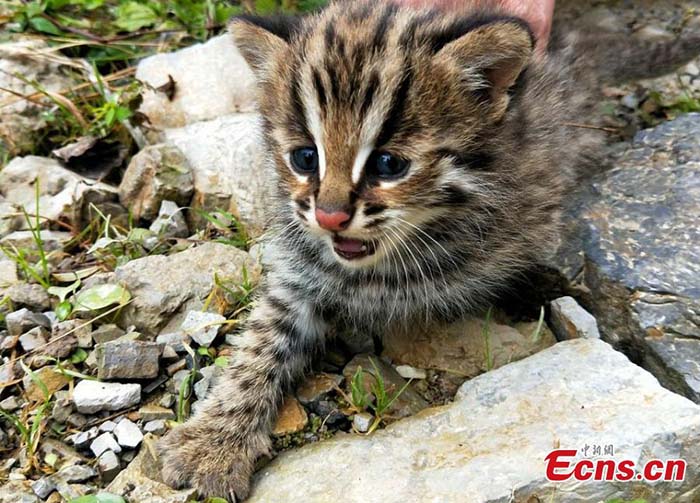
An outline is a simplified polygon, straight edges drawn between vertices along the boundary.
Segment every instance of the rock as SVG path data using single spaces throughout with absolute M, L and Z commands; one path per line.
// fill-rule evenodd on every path
M 33 482 L 31 486 L 33 491 L 42 500 L 47 498 L 56 488 L 55 484 L 50 477 L 45 476 Z
M 158 403 L 159 406 L 168 409 L 172 407 L 175 403 L 175 397 L 173 394 L 169 393 L 165 393 L 161 398 Z
M 68 337 L 74 339 L 76 346 L 87 350 L 93 346 L 92 331 L 92 324 L 87 322 L 84 320 L 75 319 L 56 323 L 53 328 L 52 333 L 52 339 L 63 337 Z M 69 332 L 71 334 L 66 336 Z
M 279 411 L 277 421 L 273 429 L 272 434 L 276 436 L 282 436 L 299 432 L 304 429 L 308 421 L 308 417 L 305 410 L 296 399 L 290 397 L 286 397 Z
M 54 403 L 51 415 L 51 418 L 55 421 L 61 424 L 65 424 L 70 416 L 73 412 L 73 403 L 68 392 L 59 391 L 59 392 L 54 393 Z
M 347 387 L 360 366 L 365 373 L 364 377 L 365 391 L 371 394 L 374 381 L 375 366 L 383 378 L 386 392 L 389 397 L 393 398 L 397 393 L 401 392 L 400 394 L 386 412 L 387 417 L 397 419 L 415 414 L 424 409 L 429 405 L 410 385 L 404 388 L 406 381 L 395 371 L 393 367 L 387 364 L 379 357 L 367 355 L 356 355 L 344 368 L 343 372 Z
M 400 376 L 405 379 L 427 379 L 427 374 L 425 370 L 416 368 L 406 365 L 398 365 L 395 369 Z
M 337 389 L 343 380 L 342 376 L 323 373 L 309 376 L 305 380 L 296 390 L 296 396 L 300 403 L 304 405 L 308 405 L 324 399 L 332 392 Z
M 353 427 L 357 432 L 362 433 L 367 433 L 370 429 L 374 419 L 372 415 L 367 413 L 358 413 L 353 418 Z
M 99 431 L 97 427 L 93 427 L 86 431 L 79 432 L 70 436 L 65 438 L 72 443 L 76 449 L 81 450 L 87 449 L 91 441 L 95 439 L 98 435 Z
M 276 174 L 265 158 L 260 136 L 259 116 L 255 114 L 235 114 L 210 121 L 197 123 L 180 129 L 172 129 L 165 132 L 166 142 L 180 148 L 192 167 L 194 179 L 194 195 L 190 206 L 205 211 L 229 211 L 240 220 L 251 237 L 259 237 L 266 227 L 272 205 Z M 190 229 L 198 228 L 207 222 L 193 212 L 189 216 Z
M 157 128 L 172 128 L 233 113 L 254 111 L 255 107 L 256 81 L 250 69 L 233 42 L 232 36 L 225 34 L 211 39 L 205 43 L 192 46 L 172 53 L 160 54 L 143 59 L 138 65 L 136 78 L 147 84 L 140 111 L 148 117 L 151 124 Z M 157 90 L 163 86 L 170 86 L 170 81 L 174 87 L 171 94 Z
M 160 405 L 147 404 L 140 408 L 138 412 L 141 419 L 145 422 L 150 422 L 156 420 L 170 420 L 175 419 L 175 415 L 172 410 L 168 407 L 169 408 L 158 406 Z
M 134 260 L 116 269 L 116 280 L 128 287 L 134 301 L 122 310 L 121 326 L 134 325 L 138 331 L 150 336 L 156 335 L 160 330 L 175 314 L 200 309 L 214 285 L 214 272 L 221 278 L 239 284 L 243 279 L 241 270 L 244 265 L 253 281 L 258 275 L 258 267 L 248 254 L 233 247 L 218 243 L 211 242 L 168 256 L 157 255 Z
M 138 404 L 141 399 L 141 384 L 129 384 L 107 383 L 89 380 L 82 380 L 75 387 L 73 394 L 73 399 L 78 411 L 87 414 L 92 414 L 104 410 L 116 411 L 128 408 Z
M 98 457 L 98 468 L 103 482 L 108 483 L 112 481 L 118 474 L 121 470 L 119 458 L 117 456 L 113 451 L 107 450 Z
M 48 343 L 49 333 L 44 327 L 34 327 L 23 335 L 19 337 L 19 342 L 23 350 L 26 352 L 34 351 L 38 348 L 43 348 Z
M 155 437 L 151 435 L 146 435 L 139 453 L 126 469 L 122 471 L 106 489 L 106 492 L 114 494 L 124 494 L 128 491 L 130 501 L 146 503 L 185 503 L 194 498 L 195 490 L 189 489 L 177 491 L 172 489 L 163 483 L 160 478 L 160 466 L 156 456 Z
M 66 422 L 68 426 L 74 428 L 81 429 L 85 427 L 87 423 L 87 418 L 83 414 L 77 413 L 71 413 L 68 418 Z
M 551 302 L 551 319 L 554 330 L 559 340 L 567 340 L 575 338 L 600 338 L 600 336 L 595 318 L 578 304 L 572 297 L 562 297 Z
M 115 324 L 106 324 L 97 328 L 93 331 L 91 335 L 93 340 L 96 344 L 104 343 L 113 341 L 124 335 L 124 331 Z
M 7 484 L 0 486 L 0 500 L 4 503 L 39 503 L 40 501 L 34 494 L 29 483 L 25 481 L 14 481 L 10 480 Z
M 144 379 L 157 377 L 159 369 L 159 359 L 161 352 L 161 346 L 154 342 L 145 342 L 133 340 L 118 340 L 97 345 L 96 350 L 98 373 L 98 378 L 106 380 L 111 379 Z
M 47 125 L 42 115 L 45 109 L 40 105 L 19 97 L 36 94 L 36 89 L 31 82 L 36 82 L 47 92 L 60 92 L 73 87 L 73 80 L 62 69 L 61 58 L 48 57 L 50 49 L 45 42 L 36 38 L 0 43 L 0 88 L 12 90 L 17 95 L 4 92 L 0 96 L 0 151 L 5 151 L 12 156 L 35 150 L 39 131 Z
M 680 495 L 692 493 L 700 483 L 700 451 L 694 447 L 700 442 L 700 406 L 661 387 L 654 377 L 599 340 L 578 339 L 555 345 L 531 357 L 477 377 L 462 386 L 453 404 L 426 411 L 368 436 L 338 435 L 333 439 L 284 453 L 259 472 L 248 503 L 275 501 L 362 501 L 369 493 L 374 501 L 416 501 L 467 502 L 548 501 L 567 502 L 625 500 L 642 497 L 648 501 L 693 501 Z M 578 455 L 590 444 L 613 445 L 615 460 L 631 459 L 640 466 L 650 458 L 687 460 L 688 466 L 684 482 L 647 484 L 633 482 L 547 482 L 545 456 L 555 448 L 579 450 Z
M 78 483 L 86 481 L 97 475 L 96 471 L 92 467 L 85 465 L 72 465 L 63 467 L 54 475 L 68 483 Z
M 50 297 L 46 291 L 40 284 L 18 283 L 11 286 L 6 290 L 5 294 L 10 298 L 14 305 L 27 307 L 33 311 L 44 311 L 50 309 L 51 305 Z
M 119 422 L 114 430 L 114 433 L 120 446 L 127 448 L 135 448 L 142 442 L 143 435 L 137 425 L 128 419 L 124 418 Z
M 160 144 L 146 147 L 133 157 L 122 179 L 119 189 L 120 202 L 131 211 L 133 216 L 137 220 L 143 219 L 153 220 L 157 217 L 163 201 L 171 201 L 178 206 L 184 207 L 189 205 L 193 192 L 193 176 L 188 161 L 177 147 Z
M 214 341 L 221 327 L 226 320 L 224 316 L 214 313 L 198 311 L 190 311 L 187 314 L 181 326 L 181 330 L 199 345 L 207 347 Z
M 99 457 L 103 453 L 110 450 L 116 453 L 121 453 L 121 447 L 115 439 L 111 433 L 105 432 L 93 440 L 90 445 L 90 449 L 93 453 L 95 457 Z
M 36 378 L 44 384 L 50 395 L 68 385 L 70 378 L 51 367 L 44 367 L 34 372 Z M 45 398 L 43 391 L 37 384 L 33 378 L 29 375 L 25 375 L 23 379 L 23 383 L 26 394 L 32 401 L 43 402 Z
M 79 346 L 78 338 L 76 333 L 65 333 L 62 335 L 52 337 L 44 348 L 40 350 L 39 354 L 48 356 L 60 359 L 64 359 L 71 355 Z
M 656 375 L 665 386 L 700 403 L 700 385 L 697 363 L 700 352 L 700 324 L 697 317 L 700 307 L 700 208 L 697 186 L 700 182 L 700 113 L 681 116 L 651 129 L 639 132 L 629 146 L 614 162 L 614 168 L 600 176 L 589 190 L 582 194 L 567 217 L 574 224 L 552 264 L 564 281 L 573 282 L 578 275 L 583 279 L 577 290 L 589 293 L 580 299 L 598 322 L 603 339 L 627 351 L 630 356 Z
M 10 260 L 4 254 L 0 256 L 0 295 L 9 287 L 19 282 L 19 278 L 17 272 L 17 267 L 14 261 Z M 0 208 L 0 227 L 2 224 L 2 218 L 3 216 L 2 211 Z M 3 233 L 1 226 L 0 228 L 0 237 L 4 236 L 7 233 Z
M 148 422 L 144 425 L 144 432 L 149 433 L 156 435 L 164 435 L 167 430 L 166 422 L 162 419 L 153 420 Z
M 178 353 L 186 353 L 184 344 L 191 344 L 191 337 L 183 332 L 176 332 L 164 333 L 157 336 L 156 341 L 157 343 L 166 345 L 174 349 Z
M 533 354 L 557 342 L 549 331 L 543 331 L 539 337 L 535 337 L 530 333 L 524 335 L 516 328 L 491 321 L 488 326 L 488 338 L 484 336 L 484 320 L 476 319 L 469 319 L 452 324 L 432 326 L 429 330 L 417 328 L 409 334 L 400 333 L 392 334 L 385 339 L 384 354 L 396 364 L 409 365 L 415 368 L 441 370 L 469 378 Z
M 106 421 L 99 426 L 99 431 L 102 432 L 113 432 L 116 426 L 117 426 L 115 422 L 108 420 L 110 421 Z
M 34 313 L 25 308 L 21 309 L 7 314 L 5 318 L 5 322 L 10 335 L 21 335 L 34 328 L 41 327 L 48 329 L 52 328 L 49 320 L 44 314 Z
M 106 184 L 85 179 L 75 173 L 64 168 L 60 162 L 47 158 L 32 156 L 14 158 L 0 173 L 0 192 L 6 200 L 16 205 L 25 207 L 29 213 L 34 212 L 36 204 L 34 183 L 39 183 L 39 204 L 41 215 L 48 221 L 63 221 L 71 224 L 76 228 L 81 228 L 83 211 L 89 203 L 97 204 L 117 200 L 118 196 L 116 189 Z
M 174 203 L 170 201 L 163 201 L 156 219 L 149 228 L 150 231 L 155 233 L 159 238 L 183 238 L 189 236 L 189 230 L 182 210 Z
M 12 395 L 0 401 L 0 408 L 8 412 L 13 412 L 20 408 L 21 406 L 20 400 L 15 396 Z
M 7 235 L 0 239 L 0 245 L 11 248 L 14 247 L 25 251 L 27 260 L 32 261 L 39 261 L 39 256 L 35 239 L 31 231 L 16 231 Z M 72 237 L 70 233 L 66 232 L 46 230 L 41 230 L 39 233 L 48 262 L 52 263 L 54 251 L 62 250 L 64 245 L 69 242 Z

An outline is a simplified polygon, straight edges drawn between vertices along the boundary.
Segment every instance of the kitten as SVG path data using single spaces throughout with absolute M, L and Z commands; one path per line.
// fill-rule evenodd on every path
M 540 257 L 556 239 L 560 211 L 580 174 L 581 161 L 599 148 L 600 137 L 595 130 L 572 127 L 572 123 L 589 122 L 594 102 L 588 93 L 621 57 L 617 47 L 603 42 L 605 54 L 599 60 L 582 58 L 580 48 L 595 47 L 589 40 L 570 37 L 544 58 L 533 56 L 533 37 L 524 21 L 489 11 L 450 13 L 400 8 L 386 2 L 360 1 L 333 4 L 323 12 L 290 25 L 267 19 L 239 18 L 231 24 L 234 39 L 259 80 L 261 113 L 266 147 L 278 173 L 277 237 L 269 246 L 273 259 L 231 365 L 196 415 L 162 441 L 164 480 L 175 487 L 193 486 L 204 496 L 245 498 L 256 459 L 270 450 L 269 436 L 283 393 L 305 372 L 312 358 L 322 351 L 327 334 L 337 328 L 349 328 L 372 336 L 391 328 L 458 319 L 492 299 L 513 275 Z M 663 54 L 671 65 L 687 58 L 674 51 Z M 606 71 L 597 71 L 600 60 L 605 62 Z

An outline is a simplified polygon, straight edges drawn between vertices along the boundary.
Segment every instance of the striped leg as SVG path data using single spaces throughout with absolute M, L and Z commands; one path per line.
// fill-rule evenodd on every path
M 270 443 L 269 437 L 285 388 L 302 375 L 311 358 L 322 346 L 326 326 L 308 304 L 277 288 L 268 290 L 252 313 L 248 326 L 236 349 L 230 366 L 206 399 L 200 411 L 184 425 L 177 428 L 161 441 L 164 481 L 175 487 L 195 487 L 202 497 L 220 497 L 235 501 L 246 497 L 255 460 L 269 451 Z

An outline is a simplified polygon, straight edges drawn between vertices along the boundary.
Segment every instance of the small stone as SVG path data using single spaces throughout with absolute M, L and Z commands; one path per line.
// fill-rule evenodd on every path
M 195 342 L 201 346 L 208 347 L 215 339 L 223 322 L 227 319 L 220 314 L 198 311 L 189 311 L 181 326 L 181 330 L 191 337 Z
M 177 395 L 180 391 L 183 382 L 190 374 L 189 370 L 183 369 L 185 370 L 180 370 L 175 373 L 172 378 L 168 383 L 168 387 L 170 391 L 171 391 Z
M 99 456 L 98 462 L 98 466 L 103 482 L 107 483 L 112 481 L 121 470 L 119 458 L 117 456 L 113 451 L 107 450 Z
M 113 341 L 124 335 L 124 331 L 115 324 L 107 324 L 99 327 L 92 332 L 91 336 L 96 344 L 104 343 Z
M 52 419 L 59 423 L 65 424 L 73 411 L 73 403 L 68 393 L 66 392 L 58 392 L 54 394 L 55 398 L 51 416 Z
M 19 279 L 17 273 L 17 267 L 14 261 L 7 258 L 4 255 L 0 257 L 0 292 L 10 286 L 19 282 Z M 3 213 L 2 208 L 3 204 L 0 200 L 0 236 L 3 235 L 2 229 L 3 223 Z
M 280 409 L 276 423 L 272 433 L 276 436 L 282 436 L 299 432 L 304 429 L 308 421 L 308 417 L 305 410 L 295 398 L 290 397 L 286 397 Z
M 300 387 L 296 391 L 296 396 L 301 404 L 306 405 L 322 400 L 338 387 L 343 380 L 342 376 L 323 373 L 308 377 Z
M 65 333 L 62 335 L 53 337 L 45 347 L 40 351 L 40 355 L 44 355 L 59 359 L 64 359 L 71 355 L 79 346 L 78 338 L 75 333 Z
M 81 450 L 88 448 L 90 442 L 98 436 L 99 432 L 97 427 L 93 427 L 86 431 L 79 432 L 66 438 L 66 440 L 72 443 L 76 449 Z
M 150 421 L 144 425 L 144 431 L 147 433 L 151 433 L 157 435 L 163 435 L 166 433 L 167 429 L 165 420 L 161 419 Z
M 0 351 L 9 351 L 13 350 L 16 346 L 19 340 L 19 336 L 14 336 L 8 335 L 0 338 Z
M 168 420 L 175 419 L 175 415 L 170 408 L 161 407 L 157 405 L 147 404 L 140 408 L 138 412 L 141 419 L 145 422 L 156 420 Z
M 0 408 L 8 412 L 13 412 L 20 408 L 21 404 L 19 400 L 16 396 L 13 395 L 6 398 L 0 402 Z
M 156 337 L 156 343 L 167 345 L 171 347 L 178 353 L 186 353 L 185 343 L 190 344 L 191 339 L 186 333 L 182 332 L 170 332 L 168 333 L 161 334 Z
M 562 297 L 551 302 L 551 320 L 553 328 L 559 340 L 568 340 L 578 338 L 591 338 L 600 339 L 600 334 L 598 328 L 596 319 L 587 311 L 580 306 L 573 297 Z
M 184 371 L 187 366 L 187 360 L 183 358 L 183 359 L 177 361 L 169 365 L 166 369 L 166 374 L 173 376 L 180 372 Z
M 37 496 L 41 499 L 46 499 L 56 488 L 54 481 L 49 477 L 42 477 L 31 484 L 32 489 Z
M 369 431 L 374 420 L 373 416 L 367 413 L 358 413 L 353 418 L 353 428 L 360 433 L 366 433 Z
M 173 394 L 169 393 L 165 393 L 160 399 L 158 404 L 162 407 L 170 409 L 174 404 L 175 402 L 175 397 Z
M 178 353 L 170 346 L 164 346 L 163 349 L 161 357 L 164 360 L 177 360 L 179 357 Z
M 32 329 L 20 336 L 19 342 L 23 350 L 26 352 L 34 351 L 38 348 L 42 348 L 47 344 L 49 337 L 49 332 L 44 328 L 39 326 Z
M 183 213 L 176 203 L 167 200 L 162 202 L 157 217 L 149 228 L 150 231 L 155 233 L 160 238 L 183 238 L 189 236 L 189 230 Z
M 43 367 L 35 372 L 36 380 L 43 382 L 50 395 L 68 385 L 70 378 L 51 367 Z M 26 375 L 23 379 L 23 383 L 27 396 L 34 401 L 43 401 L 45 397 L 42 389 L 30 375 Z
M 131 448 L 137 447 L 143 439 L 143 435 L 137 425 L 125 418 L 119 422 L 114 430 L 114 434 L 116 435 L 117 441 L 122 447 Z
M 42 311 L 49 310 L 51 306 L 50 298 L 43 286 L 37 284 L 17 283 L 6 290 L 5 295 L 10 298 L 13 304 L 27 307 L 34 311 Z
M 84 321 L 85 320 L 67 320 L 62 322 L 58 322 L 53 328 L 52 333 L 52 339 L 59 338 L 65 338 L 67 337 L 75 340 L 76 346 L 85 349 L 91 348 L 93 345 L 92 330 L 92 324 Z M 70 333 L 70 335 L 66 336 L 65 334 Z
M 161 351 L 160 345 L 154 342 L 146 342 L 131 340 L 119 340 L 101 344 L 96 347 L 98 374 L 99 379 L 143 379 L 157 377 L 159 369 L 159 359 Z
M 346 420 L 345 416 L 339 408 L 338 404 L 330 400 L 321 400 L 312 404 L 312 411 L 322 418 L 323 422 L 328 425 L 336 425 Z
M 162 201 L 173 201 L 176 205 L 185 206 L 189 205 L 193 190 L 193 177 L 189 163 L 180 150 L 174 146 L 158 144 L 146 147 L 133 157 L 122 179 L 119 189 L 120 203 L 131 210 L 134 220 L 144 219 L 153 220 L 157 217 Z
M 57 476 L 66 482 L 71 483 L 79 483 L 84 482 L 97 475 L 96 471 L 92 467 L 85 465 L 72 465 L 63 467 L 56 473 Z
M 620 101 L 622 105 L 631 110 L 636 110 L 639 105 L 639 99 L 633 92 L 624 96 Z
M 5 321 L 9 334 L 12 336 L 19 336 L 36 327 L 42 327 L 49 330 L 51 326 L 50 320 L 45 315 L 33 312 L 26 308 L 6 314 Z
M 97 437 L 90 445 L 90 449 L 97 458 L 103 453 L 110 450 L 116 453 L 121 453 L 121 447 L 117 442 L 112 434 L 106 432 Z
M 395 368 L 398 374 L 405 379 L 427 379 L 427 374 L 425 370 L 417 368 L 407 365 L 400 365 Z
M 68 416 L 66 423 L 69 426 L 74 428 L 81 429 L 85 427 L 87 423 L 87 418 L 82 414 L 75 412 Z
M 117 426 L 115 422 L 108 420 L 110 421 L 106 421 L 99 426 L 99 431 L 102 432 L 113 432 L 116 426 Z
M 104 410 L 110 410 L 115 411 L 125 409 L 138 404 L 141 399 L 141 384 L 133 384 L 107 383 L 89 380 L 82 380 L 76 386 L 73 393 L 73 399 L 77 409 L 83 413 L 92 414 Z

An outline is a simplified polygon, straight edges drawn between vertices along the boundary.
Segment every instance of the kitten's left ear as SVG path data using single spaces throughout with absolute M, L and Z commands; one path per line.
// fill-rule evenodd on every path
M 534 38 L 526 23 L 516 18 L 500 18 L 486 22 L 470 30 L 465 34 L 445 45 L 437 54 L 438 58 L 448 64 L 456 64 L 475 80 L 476 87 L 487 91 L 497 114 L 504 112 L 508 102 L 507 91 L 513 86 L 532 56 L 534 47 Z
M 228 28 L 233 37 L 235 44 L 259 80 L 264 80 L 275 60 L 276 55 L 281 53 L 288 45 L 299 29 L 301 24 L 301 18 L 297 16 L 281 16 L 265 17 L 245 15 L 233 17 Z

